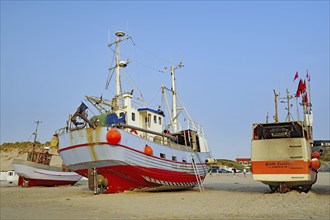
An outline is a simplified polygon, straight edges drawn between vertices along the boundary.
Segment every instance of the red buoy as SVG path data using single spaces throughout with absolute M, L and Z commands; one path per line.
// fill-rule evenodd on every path
M 153 155 L 153 151 L 151 147 L 147 145 L 146 145 L 144 149 L 144 153 L 149 156 Z
M 311 155 L 312 158 L 315 158 L 320 159 L 320 153 L 316 151 L 313 151 Z
M 319 160 L 316 158 L 312 158 L 312 160 L 310 162 L 310 166 L 315 170 L 319 169 L 320 165 L 321 165 Z
M 107 132 L 106 137 L 107 141 L 111 144 L 118 144 L 121 139 L 121 133 L 117 130 L 119 129 L 113 128 L 112 128 Z

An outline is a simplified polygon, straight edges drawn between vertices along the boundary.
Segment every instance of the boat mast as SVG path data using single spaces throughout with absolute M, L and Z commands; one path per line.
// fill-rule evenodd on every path
M 312 128 L 313 120 L 312 105 L 311 100 L 310 83 L 310 74 L 307 78 L 308 84 L 308 102 L 306 103 L 308 107 L 308 126 L 309 136 L 311 140 L 312 144 L 313 142 L 313 130 Z
M 296 97 L 296 102 L 297 116 L 297 121 L 300 121 L 300 117 L 299 108 L 298 101 L 298 97 Z
M 114 67 L 109 68 L 110 71 L 114 69 L 116 69 L 116 96 L 117 100 L 116 103 L 116 109 L 119 107 L 121 91 L 120 73 L 120 69 L 126 67 L 128 63 L 128 61 L 120 61 L 120 52 L 119 43 L 132 37 L 128 36 L 124 38 L 125 34 L 124 32 L 120 31 L 119 31 L 114 34 L 118 37 L 117 38 L 116 41 L 110 44 L 108 44 L 108 47 L 111 48 L 111 46 L 115 44 L 116 66 Z
M 120 58 L 120 52 L 119 43 L 120 37 L 124 36 L 126 34 L 118 32 L 116 33 L 117 39 L 115 48 L 116 58 L 116 97 L 120 97 L 119 96 L 121 92 L 119 91 L 121 90 L 120 87 L 121 86 L 120 83 L 120 70 L 119 66 Z
M 307 80 L 308 82 L 308 103 L 307 103 L 309 107 L 309 113 L 310 113 L 312 109 L 311 98 L 310 83 L 310 75 Z
M 175 133 L 177 130 L 177 111 L 176 98 L 176 94 L 175 77 L 175 70 L 172 66 L 171 68 L 172 84 L 172 104 L 173 120 L 173 129 Z
M 37 141 L 37 137 L 38 133 L 37 134 L 38 130 L 38 128 L 39 124 L 43 121 L 38 121 L 40 120 L 36 121 L 35 120 L 36 126 L 35 130 L 32 135 L 34 135 L 33 148 L 32 152 L 36 151 L 35 150 L 35 145 Z
M 39 124 L 42 122 L 38 120 L 39 121 L 35 121 L 36 125 L 35 132 L 33 133 L 34 137 L 34 143 L 36 143 L 37 139 L 38 132 L 37 134 Z
M 273 88 L 274 95 L 275 109 L 275 116 L 273 116 L 273 117 L 276 123 L 277 121 L 278 123 L 278 112 L 277 97 L 280 95 L 276 93 L 274 89 Z
M 181 68 L 185 67 L 184 66 L 181 61 L 176 67 L 170 67 L 171 76 L 172 86 L 172 90 L 171 88 L 172 94 L 172 116 L 173 120 L 172 122 L 173 132 L 176 132 L 178 129 L 177 104 L 176 98 L 177 92 L 176 93 L 175 75 L 175 70 Z M 163 68 L 166 70 L 167 68 L 168 67 Z M 166 71 L 161 71 L 164 72 L 168 72 Z
M 292 115 L 290 111 L 290 109 L 292 106 L 290 103 L 290 99 L 294 98 L 292 97 L 294 96 L 291 96 L 287 88 L 286 90 L 286 97 L 284 98 L 278 98 L 281 99 L 286 99 L 286 101 L 281 101 L 281 103 L 287 103 L 287 106 L 286 110 L 288 111 L 286 119 L 287 122 L 290 122 L 290 118 L 292 118 L 292 120 L 294 120 Z

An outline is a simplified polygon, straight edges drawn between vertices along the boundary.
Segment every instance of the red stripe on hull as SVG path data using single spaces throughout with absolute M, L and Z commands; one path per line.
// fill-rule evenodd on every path
M 79 181 L 71 181 L 57 180 L 53 180 L 35 179 L 26 178 L 19 175 L 18 186 L 23 186 L 24 183 L 24 180 L 28 182 L 27 183 L 24 187 L 41 186 L 53 186 L 68 185 L 72 185 Z
M 113 146 L 120 147 L 133 151 L 137 153 L 142 154 L 144 155 L 145 153 L 141 151 L 139 151 L 133 148 L 120 144 L 112 145 L 107 142 L 94 142 L 92 143 L 87 143 L 75 145 L 69 146 L 58 150 L 59 153 L 63 153 L 62 152 L 78 148 L 83 148 L 93 146 L 107 145 L 107 146 L 111 147 Z M 170 160 L 159 157 L 152 155 L 148 156 L 150 157 L 163 160 L 166 161 L 177 164 L 187 164 L 187 162 L 182 162 Z M 201 165 L 204 163 L 196 163 L 196 165 Z
M 153 187 L 164 185 L 183 187 L 185 186 L 188 188 L 195 186 L 196 182 L 196 176 L 193 174 L 166 170 L 154 168 L 133 166 L 127 165 L 120 165 L 116 166 L 112 166 L 97 168 L 97 173 L 104 176 L 108 181 L 108 186 L 105 193 L 112 193 L 121 192 L 127 190 L 131 190 L 136 188 Z M 87 168 L 82 170 L 74 170 L 81 175 L 88 177 L 88 172 Z M 202 181 L 205 176 L 201 176 Z M 154 181 L 150 181 L 151 178 Z

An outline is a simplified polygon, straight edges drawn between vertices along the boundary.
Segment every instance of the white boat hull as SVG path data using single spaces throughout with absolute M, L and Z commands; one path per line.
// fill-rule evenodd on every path
M 83 177 L 75 172 L 68 172 L 62 171 L 60 167 L 56 167 L 37 163 L 29 161 L 19 159 L 15 159 L 12 164 L 15 171 L 20 177 L 18 185 L 27 186 L 47 186 L 68 185 L 72 185 L 78 181 Z
M 116 144 L 111 144 L 107 141 L 106 136 L 109 128 L 105 127 L 98 127 L 94 129 L 91 128 L 76 130 L 69 133 L 64 133 L 59 136 L 59 152 L 65 164 L 72 170 L 88 178 L 88 171 L 95 168 L 99 174 L 106 178 L 109 182 L 106 189 L 108 193 L 118 192 L 134 188 L 159 187 L 173 189 L 174 188 L 190 188 L 197 185 L 197 178 L 196 174 L 203 180 L 208 172 L 209 166 L 204 161 L 211 156 L 209 152 L 195 152 L 188 148 L 182 149 L 166 146 L 147 140 L 136 135 L 121 129 L 117 129 L 121 135 L 121 140 Z M 147 155 L 144 151 L 146 145 L 150 146 L 153 151 L 153 155 Z M 194 158 L 197 169 L 193 169 L 192 157 Z

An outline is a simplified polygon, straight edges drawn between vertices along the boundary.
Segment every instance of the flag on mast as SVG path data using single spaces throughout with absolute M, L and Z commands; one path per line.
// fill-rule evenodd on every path
M 302 80 L 300 80 L 298 86 L 295 97 L 297 98 L 300 97 L 300 89 L 302 84 Z
M 81 114 L 87 109 L 89 108 L 82 102 L 80 106 L 78 107 L 77 111 L 80 115 Z
M 306 83 L 305 79 L 303 82 L 302 79 L 300 79 L 296 93 L 296 96 L 294 97 L 300 97 L 300 94 L 305 93 L 306 89 Z
M 294 82 L 298 77 L 298 71 L 297 71 L 294 77 L 294 81 L 293 79 Z
M 306 77 L 309 82 L 310 80 L 310 76 L 307 69 Z

